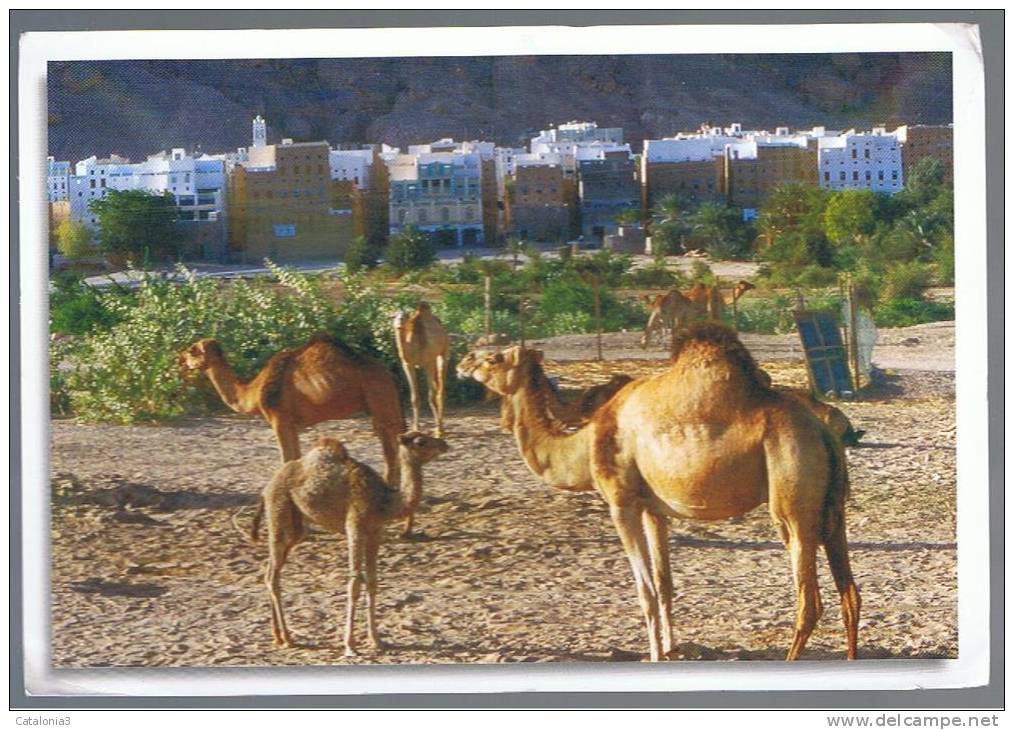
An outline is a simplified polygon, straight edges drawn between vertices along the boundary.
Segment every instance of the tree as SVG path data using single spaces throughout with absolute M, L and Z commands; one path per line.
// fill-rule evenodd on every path
M 825 189 L 805 184 L 790 184 L 776 188 L 768 197 L 759 211 L 757 223 L 761 245 L 765 248 L 774 244 L 780 237 L 790 233 L 809 238 L 824 238 L 823 217 L 827 205 L 828 195 Z
M 84 224 L 68 221 L 62 221 L 56 229 L 57 247 L 63 256 L 73 260 L 84 258 L 95 253 L 92 232 Z
M 824 215 L 824 227 L 826 236 L 834 248 L 835 263 L 840 269 L 853 270 L 861 257 L 872 252 L 869 243 L 881 219 L 882 205 L 879 194 L 866 190 L 843 190 L 833 194 L 829 200 Z
M 640 222 L 641 218 L 641 213 L 639 208 L 627 208 L 614 216 L 614 221 L 622 226 L 629 225 L 634 225 Z
M 683 251 L 685 238 L 691 233 L 692 227 L 688 217 L 688 206 L 685 200 L 675 194 L 669 194 L 661 197 L 651 212 L 651 230 L 652 244 L 655 252 L 664 255 L 679 253 Z
M 143 191 L 121 191 L 109 190 L 104 198 L 93 201 L 89 207 L 98 219 L 99 241 L 103 251 L 112 256 L 123 259 L 138 257 L 145 259 L 171 258 L 178 255 L 181 236 L 176 226 L 178 215 L 174 196 L 169 193 L 156 194 Z
M 385 254 L 385 261 L 399 274 L 412 270 L 422 269 L 436 261 L 436 252 L 430 236 L 412 226 L 408 226 L 400 233 L 390 238 Z
M 736 258 L 748 253 L 751 237 L 751 226 L 744 221 L 740 210 L 717 203 L 705 202 L 695 211 L 691 218 L 691 222 L 693 233 L 691 237 L 694 243 L 701 246 L 716 258 Z
M 365 268 L 374 268 L 377 264 L 377 257 L 365 234 L 356 237 L 348 244 L 345 254 L 345 263 L 347 271 L 353 274 L 357 273 Z

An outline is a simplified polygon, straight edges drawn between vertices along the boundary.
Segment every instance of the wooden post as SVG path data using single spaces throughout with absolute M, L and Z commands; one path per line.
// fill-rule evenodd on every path
M 732 295 L 733 326 L 734 331 L 738 332 L 738 298 L 736 292 L 737 291 L 734 287 Z
M 520 345 L 523 350 L 525 347 L 525 300 L 523 296 L 519 296 L 518 310 L 519 324 L 519 333 Z
M 488 275 L 484 277 L 484 333 L 488 339 L 491 333 L 491 285 L 492 277 Z
M 848 283 L 847 294 L 848 312 L 847 333 L 850 365 L 852 372 L 855 392 L 858 392 L 861 386 L 861 376 L 859 362 L 857 327 L 857 316 L 855 286 L 850 277 Z
M 594 313 L 596 332 L 597 360 L 603 361 L 602 340 L 601 302 L 600 297 L 600 286 L 598 282 L 593 285 L 594 301 Z

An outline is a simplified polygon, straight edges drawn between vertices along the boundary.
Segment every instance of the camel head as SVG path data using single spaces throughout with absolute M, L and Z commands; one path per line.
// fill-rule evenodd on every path
M 733 291 L 733 295 L 734 299 L 738 299 L 740 297 L 746 292 L 756 288 L 752 283 L 744 280 L 739 280 L 736 284 Z
M 407 458 L 411 462 L 421 466 L 435 459 L 449 450 L 449 446 L 445 440 L 416 431 L 412 431 L 399 435 L 399 449 L 403 458 Z
M 531 364 L 542 364 L 543 352 L 536 350 L 524 349 L 519 346 L 514 346 L 501 351 L 484 353 L 476 351 L 468 353 L 459 363 L 457 370 L 459 377 L 465 378 L 469 377 L 479 382 L 492 391 L 501 395 L 511 395 L 520 387 Z
M 221 347 L 217 340 L 210 338 L 205 338 L 198 341 L 188 348 L 178 354 L 177 359 L 181 372 L 204 370 L 213 365 L 220 362 L 225 358 Z

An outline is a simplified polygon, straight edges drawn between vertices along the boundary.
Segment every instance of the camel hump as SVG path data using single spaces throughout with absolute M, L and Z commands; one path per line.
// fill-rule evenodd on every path
M 328 453 L 337 459 L 344 460 L 348 458 L 348 453 L 344 445 L 339 439 L 332 437 L 320 437 L 315 444 L 315 448 Z
M 341 340 L 332 335 L 324 333 L 318 333 L 311 338 L 302 350 L 307 349 L 315 345 L 322 345 L 327 346 L 337 351 L 343 356 L 349 359 L 360 363 L 364 361 L 364 356 L 350 347 Z
M 296 352 L 290 350 L 278 353 L 271 358 L 265 366 L 263 372 L 264 378 L 262 390 L 262 400 L 264 405 L 273 408 L 280 406 L 283 396 L 285 379 L 291 365 L 295 358 Z
M 733 330 L 716 322 L 695 323 L 684 330 L 677 332 L 672 341 L 672 360 L 674 364 L 678 362 L 683 354 L 703 345 L 721 353 L 729 363 L 739 368 L 747 381 L 757 394 L 772 393 L 770 376 L 758 366 L 752 355 L 739 339 Z

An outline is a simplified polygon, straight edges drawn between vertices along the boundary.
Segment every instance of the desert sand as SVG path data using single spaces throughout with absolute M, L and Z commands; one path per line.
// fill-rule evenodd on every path
M 248 526 L 257 496 L 278 463 L 270 429 L 259 419 L 228 416 L 124 427 L 57 420 L 52 423 L 52 660 L 54 667 L 264 665 L 378 663 L 638 661 L 648 648 L 629 568 L 601 499 L 593 493 L 558 493 L 536 482 L 522 463 L 512 437 L 500 432 L 496 403 L 447 408 L 447 437 L 453 451 L 426 468 L 424 500 L 416 520 L 419 538 L 405 542 L 389 526 L 380 556 L 379 623 L 388 650 L 345 659 L 341 639 L 347 571 L 344 538 L 313 531 L 287 562 L 283 583 L 289 626 L 300 647 L 273 649 L 269 605 L 261 577 L 267 547 L 248 543 L 236 528 Z M 957 651 L 956 503 L 953 327 L 932 325 L 883 333 L 873 362 L 894 368 L 867 399 L 840 404 L 858 428 L 867 430 L 862 447 L 848 449 L 852 494 L 846 506 L 852 561 L 864 601 L 859 642 L 861 659 L 956 657 Z M 716 522 L 673 521 L 670 544 L 675 584 L 674 625 L 681 658 L 689 660 L 780 660 L 792 636 L 794 602 L 789 561 L 763 506 L 741 518 Z M 567 389 L 605 380 L 613 372 L 650 373 L 666 366 L 662 354 L 637 348 L 635 333 L 610 335 L 606 363 L 590 362 L 594 339 L 584 335 L 545 341 L 548 371 Z M 832 582 L 822 554 L 819 569 L 825 612 L 802 658 L 841 661 L 846 643 Z M 805 385 L 805 375 L 794 340 L 754 337 L 746 342 L 778 383 Z M 302 435 L 304 451 L 319 434 L 339 435 L 355 456 L 380 469 L 381 452 L 365 417 L 323 424 Z

